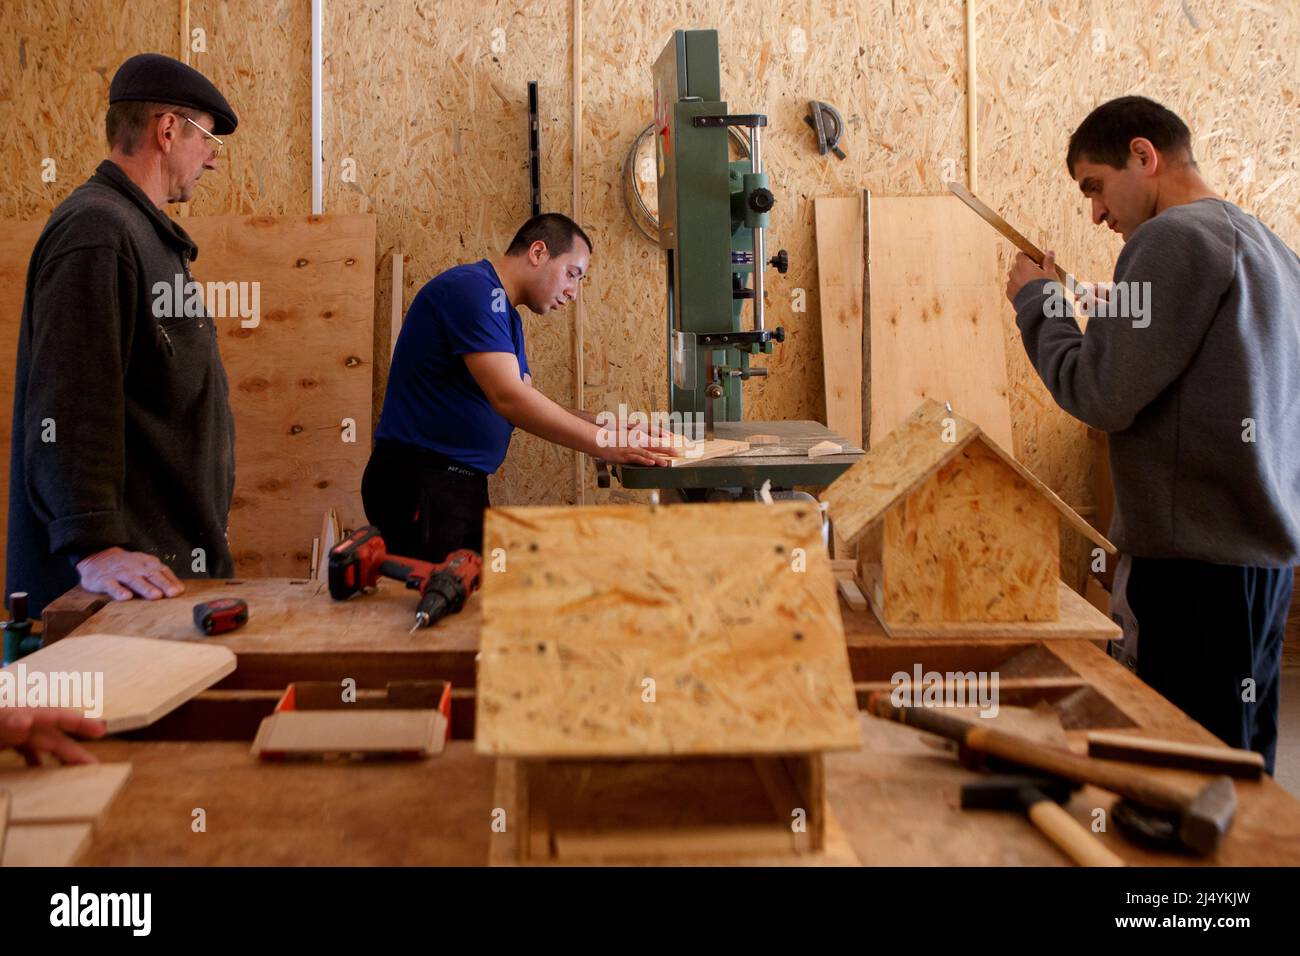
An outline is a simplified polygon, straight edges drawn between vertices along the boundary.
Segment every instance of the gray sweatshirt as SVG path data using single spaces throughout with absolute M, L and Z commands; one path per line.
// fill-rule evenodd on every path
M 1053 284 L 1039 279 L 1022 287 L 1014 303 L 1027 356 L 1061 408 L 1108 435 L 1116 504 L 1110 536 L 1121 552 L 1145 557 L 1194 559 L 1220 564 L 1278 567 L 1300 564 L 1300 258 L 1263 224 L 1231 203 L 1213 198 L 1171 207 L 1136 228 L 1116 263 L 1110 309 L 1114 310 L 1129 293 L 1127 315 L 1093 316 L 1080 332 L 1068 296 L 1052 295 Z

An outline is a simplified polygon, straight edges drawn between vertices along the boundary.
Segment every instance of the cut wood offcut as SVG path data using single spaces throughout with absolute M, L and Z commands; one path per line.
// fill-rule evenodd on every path
M 823 496 L 838 531 L 856 543 L 878 522 L 884 522 L 881 563 L 871 589 L 873 606 L 889 634 L 946 624 L 1056 622 L 1061 616 L 1061 585 L 1059 579 L 1059 521 L 1063 518 L 1079 532 L 1113 555 L 1114 546 L 976 425 L 928 400 L 826 490 Z M 1078 603 L 1096 618 L 1101 637 L 1118 629 L 1080 599 Z

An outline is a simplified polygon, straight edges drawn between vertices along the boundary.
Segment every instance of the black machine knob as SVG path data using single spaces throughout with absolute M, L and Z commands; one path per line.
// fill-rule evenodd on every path
M 771 191 L 761 187 L 753 190 L 749 198 L 749 204 L 752 210 L 758 213 L 767 213 L 775 206 L 775 199 Z
M 785 341 L 785 331 L 783 327 L 779 327 L 773 330 L 772 337 L 775 341 L 782 343 Z
M 769 260 L 769 264 L 775 268 L 782 276 L 788 272 L 789 260 L 787 251 L 782 249 L 773 257 Z

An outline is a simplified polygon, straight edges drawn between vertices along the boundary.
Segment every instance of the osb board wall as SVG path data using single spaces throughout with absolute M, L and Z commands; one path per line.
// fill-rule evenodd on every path
M 364 2 L 333 0 L 325 5 L 325 204 L 330 211 L 374 211 L 378 216 L 379 277 L 375 327 L 376 425 L 387 374 L 393 253 L 404 254 L 403 310 L 428 278 L 449 267 L 500 253 L 529 214 L 527 82 L 538 79 L 542 128 L 542 208 L 570 213 L 572 192 L 570 4 L 564 0 L 529 2 Z M 507 463 L 489 485 L 494 503 L 550 503 L 573 500 L 573 453 L 517 430 Z M 562 404 L 573 405 L 573 308 L 541 318 L 521 308 L 534 384 Z M 602 260 L 591 298 L 619 279 L 613 261 Z M 344 180 L 344 159 L 355 159 L 356 182 Z M 607 213 L 589 202 L 595 220 Z M 596 323 L 588 308 L 588 328 Z
M 768 113 L 765 152 L 778 202 L 772 217 L 771 246 L 790 250 L 790 273 L 769 275 L 770 321 L 785 326 L 790 336 L 769 361 L 773 375 L 746 384 L 747 416 L 755 418 L 823 417 L 812 200 L 818 195 L 850 195 L 864 186 L 877 195 L 936 194 L 966 166 L 964 5 L 917 0 L 669 2 L 587 1 L 583 17 L 583 219 L 598 244 L 585 306 L 585 397 L 588 408 L 662 406 L 664 389 L 663 300 L 660 253 L 630 225 L 619 182 L 624 154 L 652 111 L 648 68 L 674 28 L 720 28 L 724 94 L 734 109 Z M 329 0 L 325 22 L 326 211 L 377 213 L 376 411 L 386 370 L 392 250 L 406 254 L 404 304 L 435 271 L 501 248 L 527 212 L 526 81 L 539 79 L 543 112 L 543 197 L 545 208 L 570 211 L 572 0 L 376 2 Z M 1059 0 L 1047 6 L 999 0 L 978 5 L 979 192 L 1085 278 L 1108 278 L 1120 240 L 1094 228 L 1062 163 L 1067 136 L 1092 106 L 1112 96 L 1141 91 L 1168 103 L 1192 125 L 1201 166 L 1211 185 L 1270 225 L 1292 246 L 1300 245 L 1300 178 L 1294 144 L 1300 55 L 1300 13 L 1294 4 Z M 0 155 L 13 173 L 0 195 L 0 215 L 19 218 L 43 216 L 101 156 L 103 98 L 113 70 L 127 52 L 176 49 L 178 5 L 170 0 L 125 6 L 103 0 L 0 0 Z M 194 212 L 308 212 L 308 3 L 193 0 L 190 24 L 207 29 L 208 51 L 191 59 L 229 93 L 242 121 L 220 175 L 206 177 Z M 1016 454 L 1072 505 L 1090 506 L 1092 460 L 1082 427 L 1055 408 L 1023 356 L 1008 308 L 1006 351 Z M 572 455 L 521 434 L 491 490 L 500 503 L 559 502 L 573 499 Z M 572 309 L 544 319 L 524 316 L 537 385 L 568 404 L 573 393 Z M 847 120 L 846 162 L 817 155 L 802 117 L 813 97 L 834 102 Z M 1077 580 L 1085 548 L 1076 538 L 1064 551 L 1066 580 Z M 40 184 L 40 156 L 61 156 L 58 183 Z M 357 183 L 341 181 L 342 159 L 357 159 Z M 790 311 L 794 289 L 806 290 L 807 312 Z

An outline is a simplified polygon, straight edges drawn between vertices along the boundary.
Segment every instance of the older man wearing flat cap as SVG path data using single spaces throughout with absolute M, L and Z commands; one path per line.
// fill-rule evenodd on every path
M 155 288 L 185 288 L 198 249 L 184 230 L 161 211 L 164 204 L 189 201 L 203 172 L 215 169 L 224 136 L 236 130 L 237 118 L 222 94 L 204 76 L 174 58 L 144 53 L 123 62 L 110 84 L 106 126 L 110 156 L 54 210 L 36 244 L 28 270 L 18 349 L 13 418 L 7 560 L 8 591 L 27 591 L 33 613 L 76 583 L 119 600 L 179 595 L 182 577 L 230 576 L 234 570 L 225 531 L 234 483 L 233 422 L 213 321 L 157 297 Z

